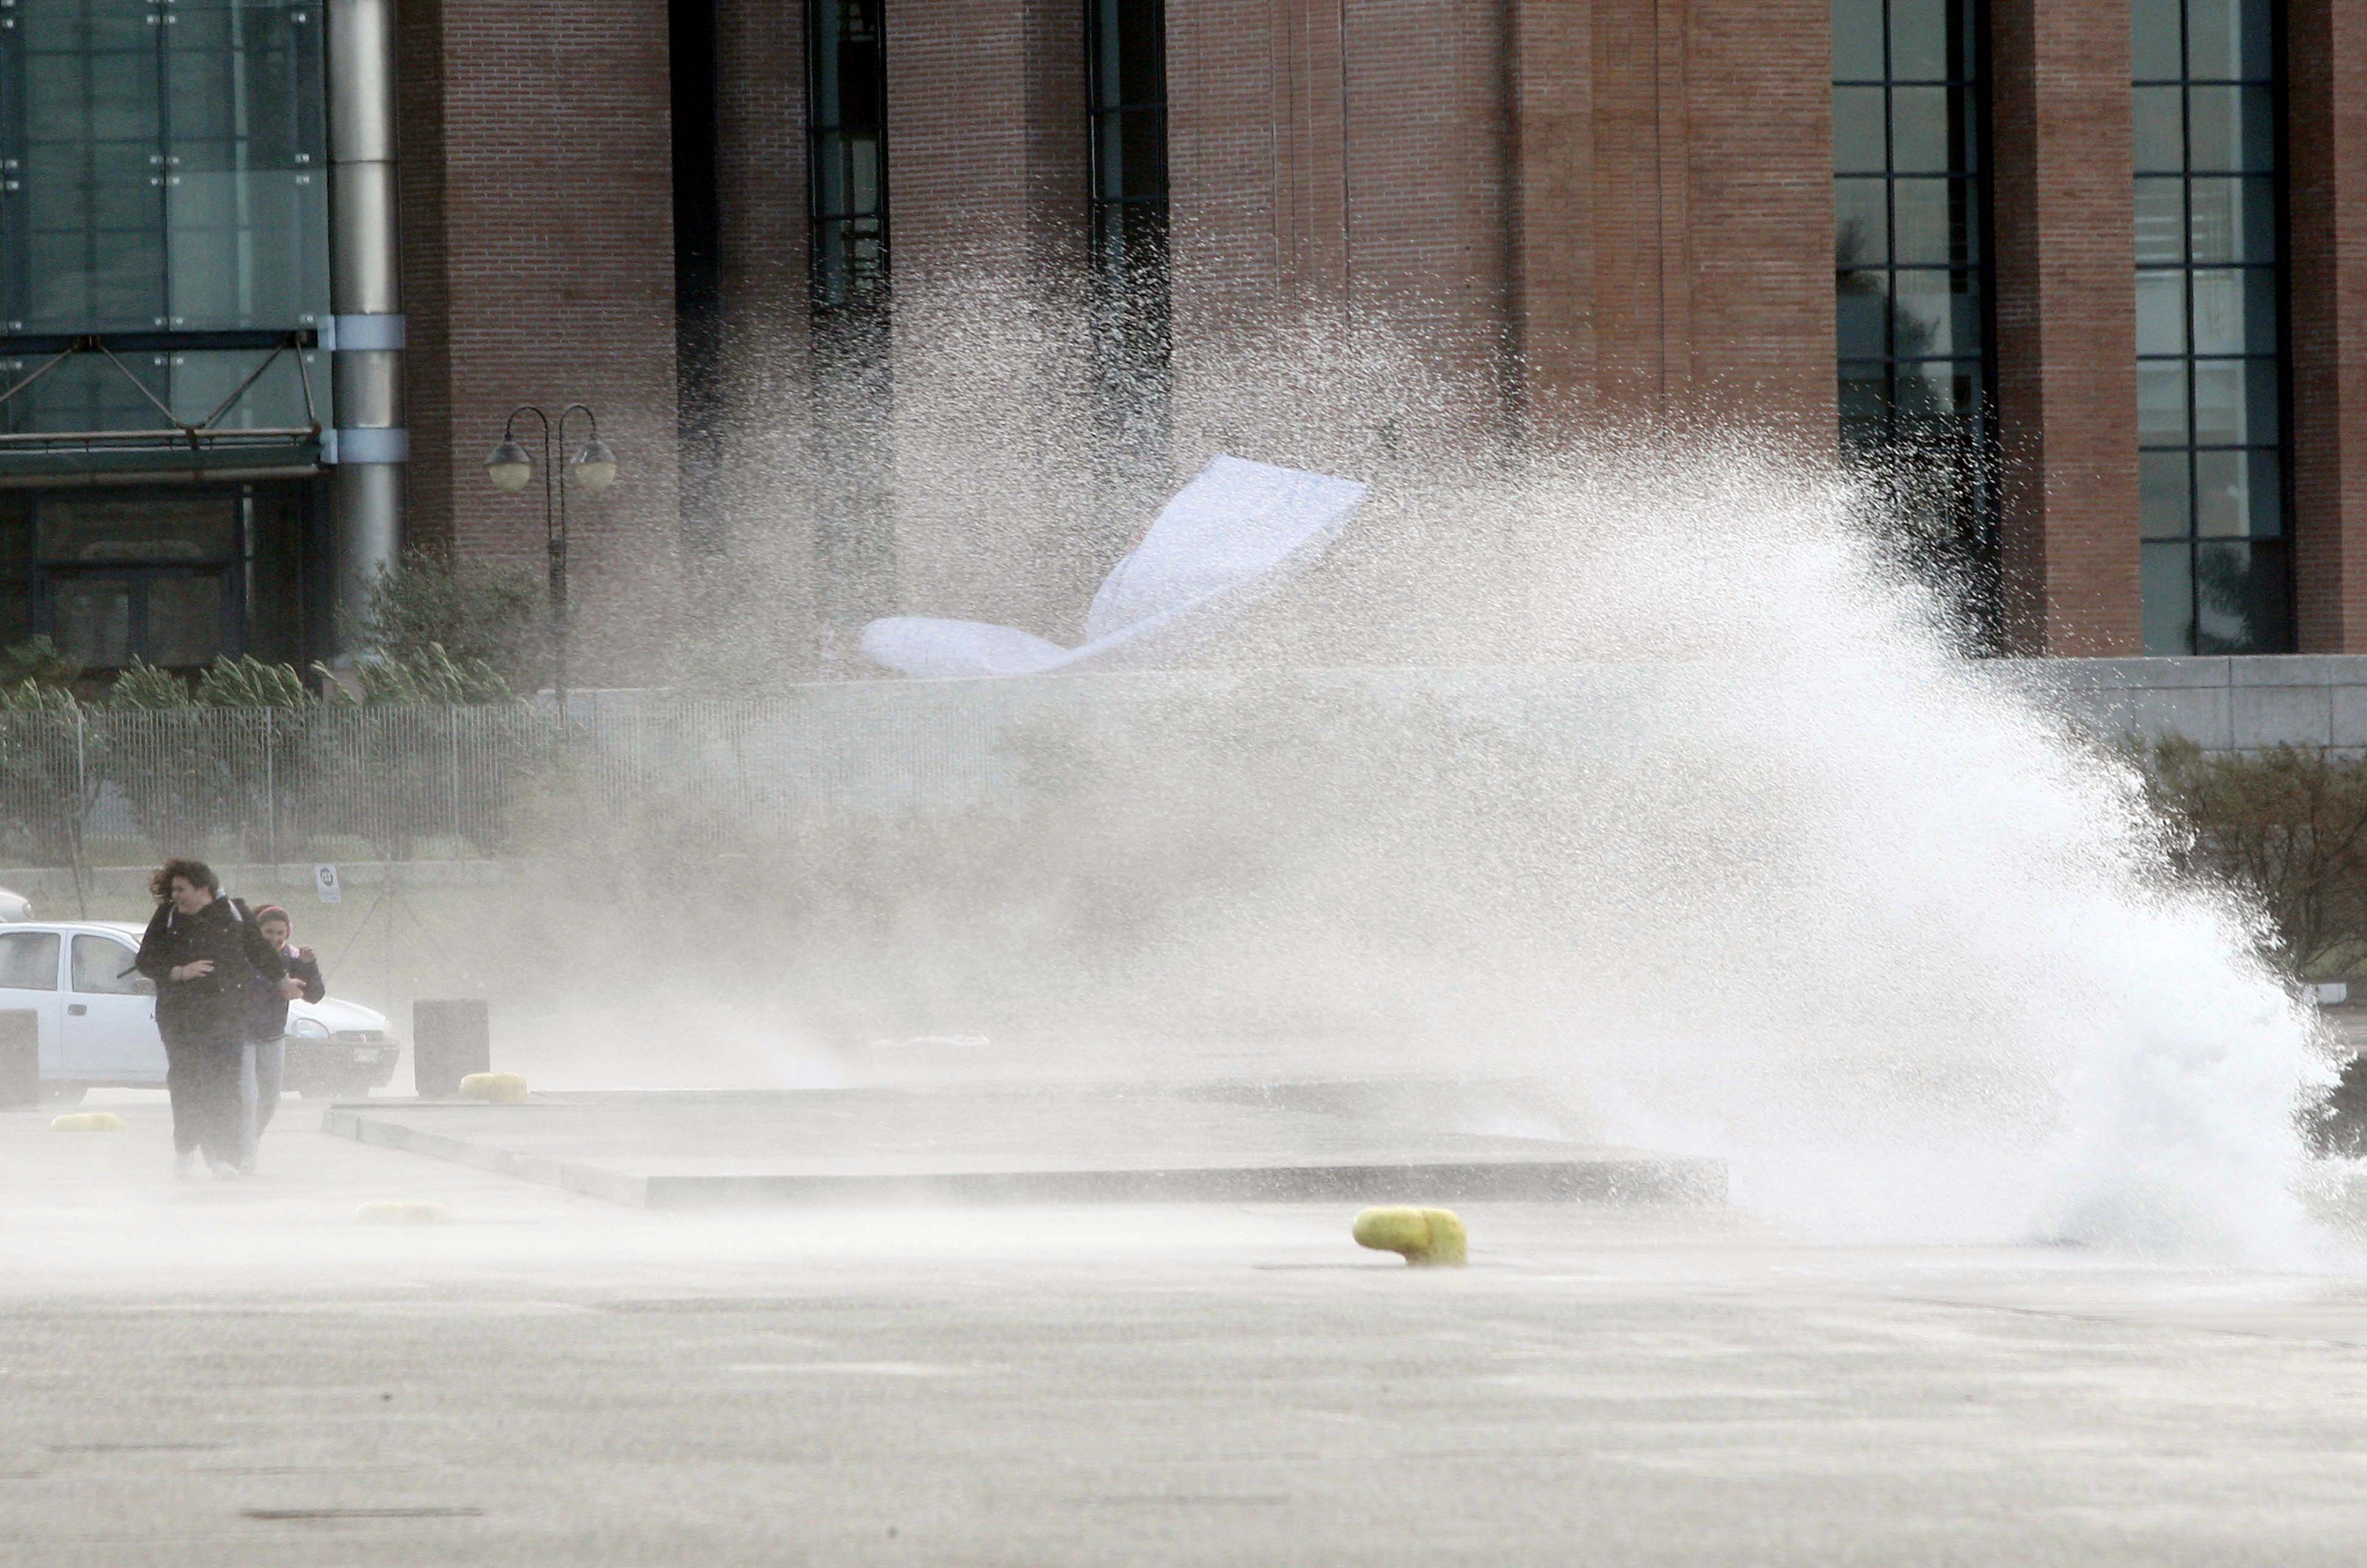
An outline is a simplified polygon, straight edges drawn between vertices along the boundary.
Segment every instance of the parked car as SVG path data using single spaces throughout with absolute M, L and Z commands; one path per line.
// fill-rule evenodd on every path
M 0 926 L 0 1010 L 29 1010 L 40 1015 L 39 1059 L 44 1099 L 69 1104 L 93 1087 L 162 1088 L 165 1080 L 166 1062 L 154 1020 L 154 984 L 133 968 L 142 927 L 110 921 L 19 922 Z M 329 997 L 317 1004 L 291 1001 L 283 1087 L 309 1097 L 357 1096 L 389 1084 L 402 1054 L 382 1013 Z

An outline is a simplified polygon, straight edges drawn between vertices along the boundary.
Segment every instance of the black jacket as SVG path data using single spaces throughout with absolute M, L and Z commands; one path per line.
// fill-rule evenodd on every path
M 287 976 L 298 980 L 302 987 L 301 998 L 308 1002 L 318 1003 L 325 997 L 325 984 L 317 956 L 291 956 L 282 952 L 278 956 Z M 267 1041 L 286 1034 L 289 1002 L 274 991 L 258 1009 L 255 1039 Z
M 264 993 L 275 987 L 286 973 L 282 960 L 239 902 L 221 896 L 192 916 L 180 916 L 169 901 L 160 906 L 144 933 L 135 967 L 156 983 L 159 1031 L 186 1037 L 220 1036 L 232 1044 L 243 1042 Z M 201 958 L 214 961 L 211 974 L 177 981 L 170 978 L 171 970 Z

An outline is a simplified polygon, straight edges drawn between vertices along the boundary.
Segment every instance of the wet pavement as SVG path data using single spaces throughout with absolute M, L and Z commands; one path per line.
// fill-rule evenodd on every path
M 670 1216 L 323 1134 L 316 1108 L 289 1103 L 252 1182 L 174 1182 L 161 1103 L 123 1096 L 124 1133 L 58 1134 L 30 1112 L 0 1116 L 0 1561 L 14 1565 L 1375 1563 L 2351 1563 L 2367 1502 L 2367 1282 L 2161 1269 L 2067 1248 L 1824 1248 L 1725 1212 L 1537 1203 L 1467 1203 L 1474 1267 L 1421 1272 L 1353 1247 L 1349 1204 L 1220 1203 L 837 1209 Z M 438 1204 L 447 1224 L 357 1225 L 357 1206 L 386 1199 Z

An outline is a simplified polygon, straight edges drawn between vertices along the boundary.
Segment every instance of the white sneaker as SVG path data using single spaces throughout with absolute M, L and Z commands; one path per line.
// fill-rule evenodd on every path
M 177 1152 L 175 1161 L 175 1175 L 181 1179 L 193 1179 L 197 1172 L 198 1156 L 195 1150 Z
M 256 1166 L 255 1156 L 248 1156 L 239 1161 L 237 1167 L 238 1173 L 243 1176 L 250 1176 L 255 1173 Z
M 241 1172 L 237 1165 L 224 1160 L 210 1160 L 209 1166 L 211 1172 L 218 1179 L 235 1179 L 240 1176 Z

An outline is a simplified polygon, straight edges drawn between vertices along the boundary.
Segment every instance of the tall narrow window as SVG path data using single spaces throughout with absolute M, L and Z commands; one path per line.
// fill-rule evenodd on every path
M 1097 355 L 1103 380 L 1106 448 L 1123 468 L 1163 468 L 1171 341 L 1164 0 L 1087 0 L 1091 163 L 1088 209 Z
M 2279 164 L 2272 0 L 2134 0 L 2137 356 L 2145 649 L 2148 654 L 2275 653 L 2292 648 L 2290 557 L 2286 525 L 2277 178 Z
M 812 0 L 809 10 L 811 126 L 812 292 L 820 312 L 884 304 L 889 276 L 883 0 Z
M 1997 542 L 1988 274 L 1984 17 L 1980 0 L 1834 0 L 1833 24 L 1837 325 L 1840 434 L 1848 456 L 1895 479 L 1897 506 L 1920 527 L 1942 566 L 1965 574 L 1992 601 Z
M 894 608 L 894 536 L 885 426 L 890 386 L 889 186 L 883 0 L 809 0 L 810 283 L 814 427 L 821 458 L 815 488 L 815 558 L 817 652 L 826 673 L 858 667 L 853 646 L 864 622 Z

